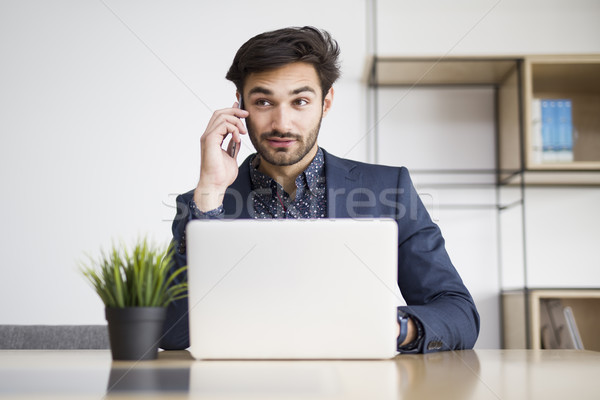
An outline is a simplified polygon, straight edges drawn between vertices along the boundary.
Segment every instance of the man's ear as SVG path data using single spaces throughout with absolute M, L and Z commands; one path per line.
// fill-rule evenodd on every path
M 331 108 L 332 106 L 334 95 L 334 90 L 332 86 L 328 91 L 324 98 L 323 103 L 323 117 L 325 117 Z
M 238 103 L 240 102 L 241 98 L 241 93 L 240 95 L 239 91 L 236 91 L 236 98 Z

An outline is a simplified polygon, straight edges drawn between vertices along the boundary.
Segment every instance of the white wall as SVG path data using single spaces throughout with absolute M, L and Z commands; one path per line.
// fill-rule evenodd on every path
M 530 287 L 549 288 L 563 287 L 568 288 L 600 288 L 600 255 L 598 251 L 600 240 L 600 188 L 595 187 L 583 188 L 568 188 L 528 188 L 525 193 L 525 221 L 527 229 L 527 282 Z
M 103 323 L 102 305 L 77 271 L 77 261 L 120 238 L 130 242 L 139 235 L 148 235 L 165 244 L 169 237 L 175 194 L 191 189 L 197 180 L 199 160 L 198 140 L 213 110 L 228 106 L 234 101 L 232 84 L 223 78 L 235 51 L 246 39 L 262 31 L 286 26 L 312 24 L 329 30 L 342 45 L 343 77 L 336 86 L 334 109 L 324 121 L 320 144 L 334 153 L 359 160 L 367 159 L 366 89 L 361 81 L 367 53 L 367 19 L 369 0 L 284 2 L 266 1 L 192 2 L 142 1 L 31 1 L 4 0 L 0 5 L 0 181 L 2 193 L 0 207 L 1 235 L 0 323 Z M 600 52 L 600 3 L 593 1 L 443 1 L 423 2 L 380 0 L 378 6 L 378 50 L 392 55 Z M 497 296 L 495 266 L 482 263 L 481 269 L 461 269 L 463 277 L 486 313 L 479 346 L 493 347 L 499 344 L 490 298 Z M 472 246 L 494 249 L 487 236 L 475 237 L 467 231 L 448 227 L 446 236 L 456 264 L 464 265 L 462 258 L 485 256 L 452 252 L 453 242 L 478 239 Z M 457 212 L 440 212 L 439 222 L 459 218 Z M 481 227 L 481 220 L 473 213 L 468 225 Z M 560 31 L 550 28 L 557 21 L 562 22 Z M 252 151 L 245 141 L 243 156 Z
M 290 25 L 314 25 L 330 30 L 342 47 L 343 76 L 336 87 L 336 102 L 322 126 L 321 144 L 333 152 L 360 159 L 365 152 L 361 139 L 365 129 L 365 87 L 361 81 L 366 49 L 365 2 L 324 2 L 313 0 L 296 3 L 268 1 L 238 2 L 96 1 L 1 1 L 0 5 L 0 132 L 1 236 L 0 323 L 104 323 L 101 301 L 78 273 L 77 262 L 120 239 L 130 243 L 139 235 L 147 235 L 166 245 L 174 212 L 174 195 L 194 188 L 199 170 L 199 138 L 214 110 L 232 105 L 236 88 L 223 78 L 238 47 L 250 37 L 264 31 Z M 344 19 L 330 18 L 343 6 Z M 252 151 L 246 140 L 241 159 Z
M 378 0 L 378 52 L 384 55 L 425 55 L 528 54 L 599 53 L 600 49 L 600 26 L 597 22 L 600 15 L 600 2 L 593 0 L 466 0 L 446 1 L 440 0 L 419 2 L 388 0 Z

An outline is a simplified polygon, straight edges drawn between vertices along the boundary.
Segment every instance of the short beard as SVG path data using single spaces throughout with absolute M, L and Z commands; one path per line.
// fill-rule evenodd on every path
M 257 138 L 249 118 L 246 118 L 248 133 L 252 143 L 260 157 L 269 163 L 275 166 L 288 166 L 293 165 L 301 161 L 315 146 L 320 129 L 322 118 L 321 116 L 317 125 L 311 130 L 305 139 L 300 135 L 289 132 L 283 133 L 277 131 L 273 131 L 260 134 L 260 142 Z M 293 153 L 288 153 L 288 149 L 284 148 L 278 149 L 271 153 L 268 148 L 260 144 L 272 137 L 283 138 L 289 138 L 295 140 L 302 146 Z

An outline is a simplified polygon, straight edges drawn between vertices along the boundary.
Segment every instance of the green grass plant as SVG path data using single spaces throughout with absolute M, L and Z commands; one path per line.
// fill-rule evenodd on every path
M 187 283 L 185 279 L 181 279 L 187 267 L 182 267 L 171 273 L 171 268 L 174 263 L 172 246 L 163 249 L 148 242 L 146 238 L 137 242 L 130 252 L 123 246 L 118 247 L 114 245 L 109 253 L 102 252 L 100 258 L 96 260 L 90 259 L 90 263 L 82 265 L 82 271 L 104 303 L 107 308 L 144 307 L 165 307 L 173 301 L 187 296 Z

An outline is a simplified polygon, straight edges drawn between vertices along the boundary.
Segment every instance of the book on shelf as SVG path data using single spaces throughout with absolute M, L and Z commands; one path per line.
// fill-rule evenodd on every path
M 573 162 L 573 136 L 572 113 L 572 104 L 570 99 L 560 99 L 556 101 L 556 112 L 557 118 L 556 122 L 557 136 L 557 157 L 559 162 Z
M 543 349 L 576 349 L 583 350 L 584 348 L 575 319 L 572 309 L 570 306 L 564 307 L 560 299 L 542 299 L 540 302 L 540 313 L 541 343 Z
M 572 308 L 568 306 L 563 308 L 563 312 L 567 325 L 569 333 L 569 336 L 572 342 L 575 349 L 583 350 L 584 349 L 580 334 L 576 323 Z
M 542 162 L 543 149 L 542 126 L 541 99 L 535 99 L 534 97 L 532 105 L 532 144 L 533 164 L 541 164 Z
M 534 164 L 551 163 L 564 163 L 573 161 L 573 135 L 572 112 L 572 101 L 569 99 L 533 99 L 532 108 L 532 151 Z

